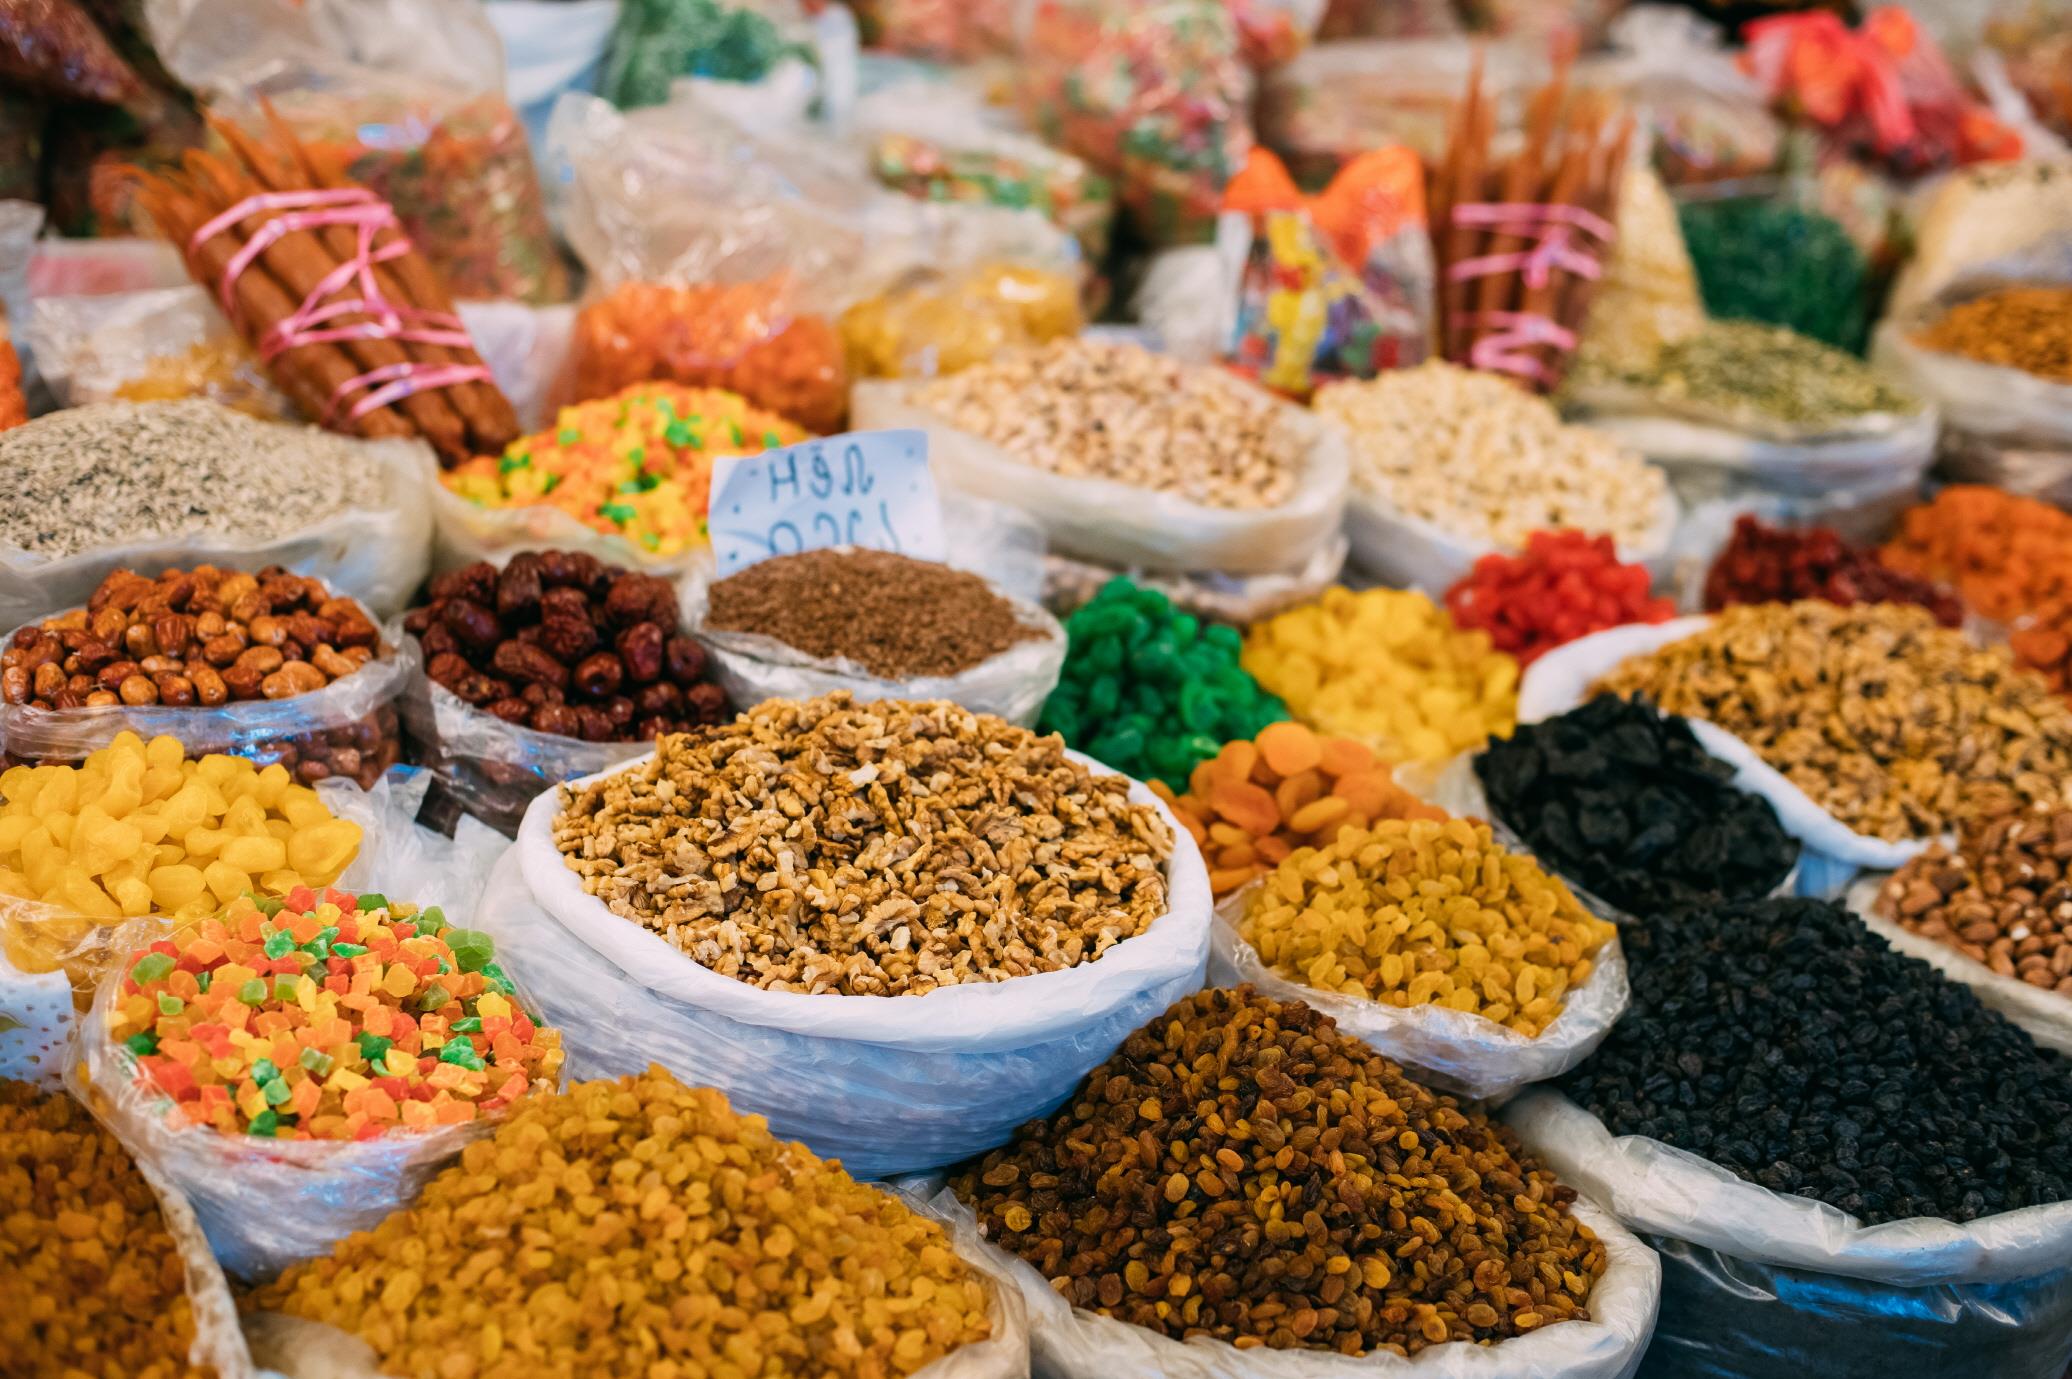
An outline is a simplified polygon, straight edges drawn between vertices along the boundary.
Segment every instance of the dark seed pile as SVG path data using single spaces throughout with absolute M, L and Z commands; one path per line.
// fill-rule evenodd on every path
M 814 657 L 849 659 L 874 675 L 898 680 L 958 674 L 1041 632 L 1019 620 L 1013 606 L 974 574 L 887 552 L 852 548 L 815 550 L 763 560 L 711 586 L 708 628 L 768 635 Z
M 1446 1341 L 1490 1343 L 1566 1320 L 1587 1320 L 1590 1291 L 1607 1264 L 1603 1244 L 1568 1211 L 1575 1194 L 1529 1157 L 1507 1130 L 1408 1079 L 1400 1068 L 1304 1004 L 1274 1002 L 1249 988 L 1205 990 L 1183 999 L 1139 1031 L 1053 1117 L 1025 1125 L 1011 1144 L 962 1169 L 951 1185 L 976 1210 L 985 1236 L 1029 1262 L 1075 1305 L 1176 1338 L 1209 1336 L 1238 1346 L 1409 1354 Z
M 1644 701 L 1603 695 L 1559 717 L 1517 727 L 1510 738 L 1494 740 L 1474 762 L 1494 815 L 1565 877 L 1621 909 L 1637 915 L 1718 898 L 1743 899 L 1763 896 L 1780 884 L 1796 862 L 1800 845 L 1784 831 L 1768 801 L 1733 788 L 1733 768 L 1706 753 L 1683 718 L 1662 714 Z
M 1595 1055 L 1561 1080 L 1563 1089 L 1619 1135 L 1646 1136 L 1700 1155 L 1756 1184 L 1828 1203 L 1868 1224 L 1924 1215 L 1962 1222 L 2024 1207 L 2072 1199 L 2072 1066 L 1984 1007 L 1969 989 L 1896 952 L 1843 909 L 1828 903 L 1797 899 L 1757 901 L 1681 911 L 1622 929 L 1631 989 L 1630 1006 Z

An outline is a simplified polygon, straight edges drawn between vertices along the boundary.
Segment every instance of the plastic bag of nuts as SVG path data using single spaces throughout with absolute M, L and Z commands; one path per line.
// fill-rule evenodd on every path
M 104 578 L 87 605 L 14 631 L 0 656 L 0 739 L 9 762 L 75 762 L 127 729 L 146 739 L 171 735 L 194 755 L 218 751 L 285 767 L 305 785 L 340 776 L 368 789 L 400 756 L 399 699 L 418 669 L 414 651 L 382 643 L 379 628 L 355 601 L 335 597 L 319 582 L 273 566 L 242 573 L 205 565 L 146 577 L 121 569 Z
M 422 654 L 428 674 L 403 697 L 403 718 L 422 759 L 465 811 L 509 836 L 534 797 L 562 780 L 591 775 L 650 750 L 656 735 L 716 721 L 728 711 L 726 694 L 708 679 L 707 653 L 681 626 L 676 590 L 667 580 L 601 562 L 587 552 L 559 550 L 516 554 L 501 570 L 481 561 L 433 579 L 428 605 L 412 610 L 393 631 Z

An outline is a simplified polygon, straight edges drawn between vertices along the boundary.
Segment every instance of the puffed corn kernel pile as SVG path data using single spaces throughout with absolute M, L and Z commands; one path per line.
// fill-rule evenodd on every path
M 1663 508 L 1668 482 L 1660 470 L 1603 433 L 1563 423 L 1552 404 L 1499 377 L 1434 360 L 1420 366 L 1327 386 L 1315 397 L 1314 410 L 1343 424 L 1352 439 L 1352 486 L 1463 541 L 1516 550 L 1532 531 L 1571 528 L 1610 535 L 1623 549 L 1638 545 L 1653 529 Z
M 1265 689 L 1281 698 L 1294 716 L 1322 733 L 1365 741 L 1389 761 L 1440 761 L 1495 736 L 1507 736 L 1515 722 L 1518 669 L 1514 658 L 1495 650 L 1486 632 L 1460 630 L 1448 613 L 1423 595 L 1411 591 L 1333 587 L 1316 600 L 1254 625 L 1246 640 L 1241 664 Z
M 280 895 L 302 884 L 318 888 L 335 880 L 360 849 L 360 826 L 337 818 L 311 788 L 294 783 L 286 768 L 216 753 L 190 761 L 177 739 L 160 735 L 148 744 L 126 731 L 78 765 L 17 766 L 0 773 L 0 893 L 53 907 L 65 914 L 8 924 L 5 945 L 9 960 L 26 972 L 50 972 L 68 949 L 98 923 L 155 913 L 181 920 L 205 916 L 246 891 Z
M 1268 965 L 1309 986 L 1401 1007 L 1436 1005 L 1481 1015 L 1529 1037 L 1538 1037 L 1561 1013 L 1566 993 L 1589 978 L 1597 952 L 1615 935 L 1614 926 L 1587 913 L 1562 881 L 1546 874 L 1532 857 L 1502 849 L 1485 823 L 1455 820 L 1384 820 L 1367 831 L 1345 830 L 1327 847 L 1300 849 L 1270 875 L 1249 906 L 1241 931 Z
M 297 1264 L 257 1293 L 256 1305 L 351 1330 L 375 1350 L 382 1372 L 403 1379 L 587 1379 L 599 1375 L 750 1377 L 797 1375 L 899 1379 L 992 1332 L 984 1284 L 953 1251 L 941 1227 L 798 1145 L 774 1139 L 761 1117 L 736 1115 L 718 1090 L 686 1087 L 662 1068 L 641 1075 L 587 1082 L 521 1102 L 491 1139 L 476 1141 L 431 1181 L 415 1204 L 336 1244 L 329 1255 Z

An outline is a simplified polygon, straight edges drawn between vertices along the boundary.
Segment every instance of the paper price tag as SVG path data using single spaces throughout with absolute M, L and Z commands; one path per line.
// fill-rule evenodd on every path
M 866 547 L 939 562 L 945 553 L 941 506 L 927 463 L 926 434 L 915 428 L 842 434 L 748 456 L 721 458 L 715 462 L 708 523 L 720 579 L 771 556 L 842 545 Z

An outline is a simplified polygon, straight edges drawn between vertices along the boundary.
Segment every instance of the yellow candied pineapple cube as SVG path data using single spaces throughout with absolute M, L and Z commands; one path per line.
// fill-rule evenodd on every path
M 141 917 L 151 912 L 153 896 L 149 886 L 143 881 L 131 877 L 110 882 L 110 890 L 125 917 Z
M 78 805 L 79 774 L 64 767 L 37 768 L 46 773 L 41 788 L 33 793 L 31 806 L 38 818 L 45 819 L 73 812 Z
M 71 912 L 95 918 L 114 919 L 122 917 L 122 910 L 118 903 L 89 877 L 77 868 L 69 868 L 62 872 L 56 885 L 43 898 Z
M 235 838 L 225 844 L 221 853 L 221 861 L 251 876 L 283 867 L 287 864 L 287 847 L 283 841 L 268 834 L 262 833 L 255 836 L 244 836 Z
M 112 817 L 97 805 L 87 805 L 76 817 L 70 844 L 72 863 L 90 875 L 102 875 L 137 854 L 145 844 L 142 832 L 134 825 L 123 819 Z
M 250 875 L 218 858 L 208 863 L 203 872 L 205 883 L 218 902 L 227 904 L 250 886 Z
M 311 788 L 297 785 L 284 792 L 278 807 L 279 811 L 294 828 L 298 830 L 322 824 L 332 819 L 333 815 Z
M 44 895 L 54 887 L 67 858 L 66 850 L 58 843 L 45 826 L 40 825 L 23 838 L 21 847 L 22 869 L 36 895 Z
M 195 858 L 214 857 L 229 840 L 234 836 L 222 830 L 205 826 L 197 826 L 188 830 L 182 841 L 186 854 Z
M 166 837 L 183 837 L 210 817 L 208 792 L 206 787 L 197 781 L 190 780 L 165 801 L 159 812 L 166 825 Z
M 225 832 L 239 836 L 260 835 L 265 833 L 265 810 L 255 799 L 246 794 L 235 799 L 223 817 L 221 826 Z
M 295 826 L 286 819 L 269 817 L 265 822 L 265 829 L 270 835 L 284 843 L 295 833 Z
M 155 847 L 167 838 L 168 828 L 163 815 L 154 807 L 147 807 L 129 815 L 127 821 L 138 830 L 145 844 Z
M 137 810 L 143 803 L 144 762 L 142 755 L 125 755 L 110 763 L 98 796 L 93 797 L 95 803 L 107 814 L 116 818 L 123 818 Z
M 59 848 L 68 849 L 72 848 L 77 822 L 77 815 L 69 813 L 50 815 L 43 825 Z
M 362 839 L 360 826 L 350 821 L 334 819 L 299 831 L 288 843 L 288 863 L 312 885 L 324 885 L 334 881 L 358 852 Z
M 292 783 L 292 777 L 285 767 L 276 762 L 258 771 L 255 776 L 252 796 L 263 807 L 270 810 L 276 808 L 285 791 Z
M 258 878 L 258 888 L 264 892 L 276 895 L 284 895 L 304 883 L 300 873 L 292 869 L 284 868 L 267 872 Z
M 24 812 L 0 815 L 0 854 L 11 854 L 17 850 L 26 834 L 41 826 L 33 815 Z
M 188 776 L 178 766 L 170 768 L 150 767 L 144 774 L 142 785 L 143 800 L 147 805 L 162 801 L 170 797 L 185 785 Z
M 179 740 L 169 735 L 161 734 L 153 738 L 144 747 L 144 755 L 147 766 L 154 770 L 166 770 L 179 771 L 186 760 L 186 750 Z

